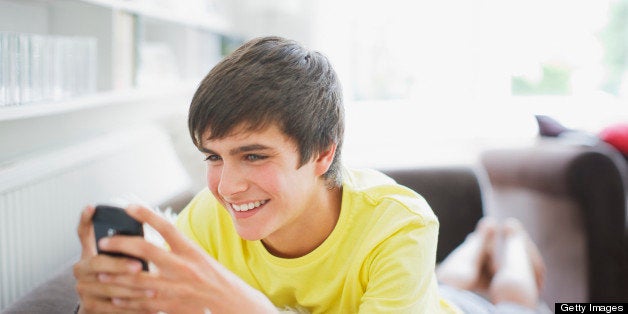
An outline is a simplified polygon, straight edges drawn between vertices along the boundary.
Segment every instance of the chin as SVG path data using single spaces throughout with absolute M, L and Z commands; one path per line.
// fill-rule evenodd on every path
M 258 230 L 251 230 L 247 228 L 241 228 L 237 226 L 236 225 L 236 230 L 239 236 L 243 239 L 249 241 L 256 241 L 265 238 L 265 234 L 263 234 Z

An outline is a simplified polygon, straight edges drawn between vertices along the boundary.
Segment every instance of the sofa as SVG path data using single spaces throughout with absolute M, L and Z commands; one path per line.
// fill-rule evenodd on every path
M 541 297 L 550 305 L 556 302 L 628 302 L 628 239 L 626 199 L 628 170 L 625 158 L 609 144 L 589 138 L 577 140 L 571 135 L 567 137 L 541 137 L 533 144 L 525 147 L 493 149 L 483 152 L 480 161 L 490 180 L 491 192 L 486 205 L 486 214 L 497 217 L 515 217 L 522 221 L 544 258 L 547 269 L 547 281 Z
M 382 170 L 400 183 L 409 187 L 422 194 L 431 206 L 439 218 L 441 225 L 439 237 L 437 260 L 440 261 L 460 243 L 464 240 L 467 234 L 473 230 L 477 222 L 483 216 L 484 202 L 481 176 L 475 168 L 461 166 L 459 167 L 387 169 Z M 2 313 L 27 313 L 31 314 L 42 313 L 72 313 L 78 302 L 78 297 L 75 291 L 75 283 L 70 264 L 65 269 L 37 287 L 5 309 Z

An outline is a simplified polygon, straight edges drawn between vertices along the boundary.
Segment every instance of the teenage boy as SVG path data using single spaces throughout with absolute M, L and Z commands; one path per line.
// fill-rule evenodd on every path
M 456 310 L 439 298 L 434 266 L 439 222 L 423 198 L 378 172 L 349 170 L 340 166 L 340 157 L 344 127 L 344 114 L 340 82 L 327 58 L 292 41 L 276 37 L 265 37 L 249 41 L 214 67 L 201 83 L 192 100 L 188 122 L 192 140 L 206 159 L 208 189 L 202 190 L 180 214 L 175 227 L 149 210 L 138 206 L 126 208 L 130 215 L 154 227 L 168 243 L 169 251 L 137 238 L 116 236 L 98 242 L 103 249 L 130 254 L 152 262 L 157 270 L 143 273 L 137 261 L 96 254 L 91 223 L 93 207 L 87 207 L 82 216 L 78 231 L 83 248 L 82 258 L 75 266 L 77 289 L 81 298 L 81 313 L 106 312 L 126 313 L 164 311 L 170 313 L 275 313 L 279 310 L 318 313 L 429 313 L 449 312 Z

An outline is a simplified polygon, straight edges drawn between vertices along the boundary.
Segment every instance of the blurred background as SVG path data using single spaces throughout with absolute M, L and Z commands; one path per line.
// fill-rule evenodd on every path
M 344 160 L 349 166 L 384 168 L 433 165 L 474 165 L 480 152 L 495 147 L 522 146 L 536 141 L 539 133 L 535 115 L 548 115 L 568 127 L 595 135 L 608 125 L 628 121 L 628 0 L 506 0 L 388 1 L 340 0 L 0 0 L 0 258 L 0 310 L 79 253 L 73 230 L 83 205 L 121 197 L 179 209 L 186 197 L 204 186 L 204 163 L 188 137 L 186 116 L 188 104 L 200 80 L 220 59 L 248 39 L 269 34 L 291 38 L 328 56 L 343 82 L 347 119 Z

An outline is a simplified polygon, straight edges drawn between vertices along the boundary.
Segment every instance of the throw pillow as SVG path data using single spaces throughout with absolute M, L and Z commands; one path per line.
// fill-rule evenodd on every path
M 599 134 L 600 139 L 609 144 L 622 153 L 624 156 L 628 157 L 628 123 L 620 123 L 611 125 L 603 129 Z

